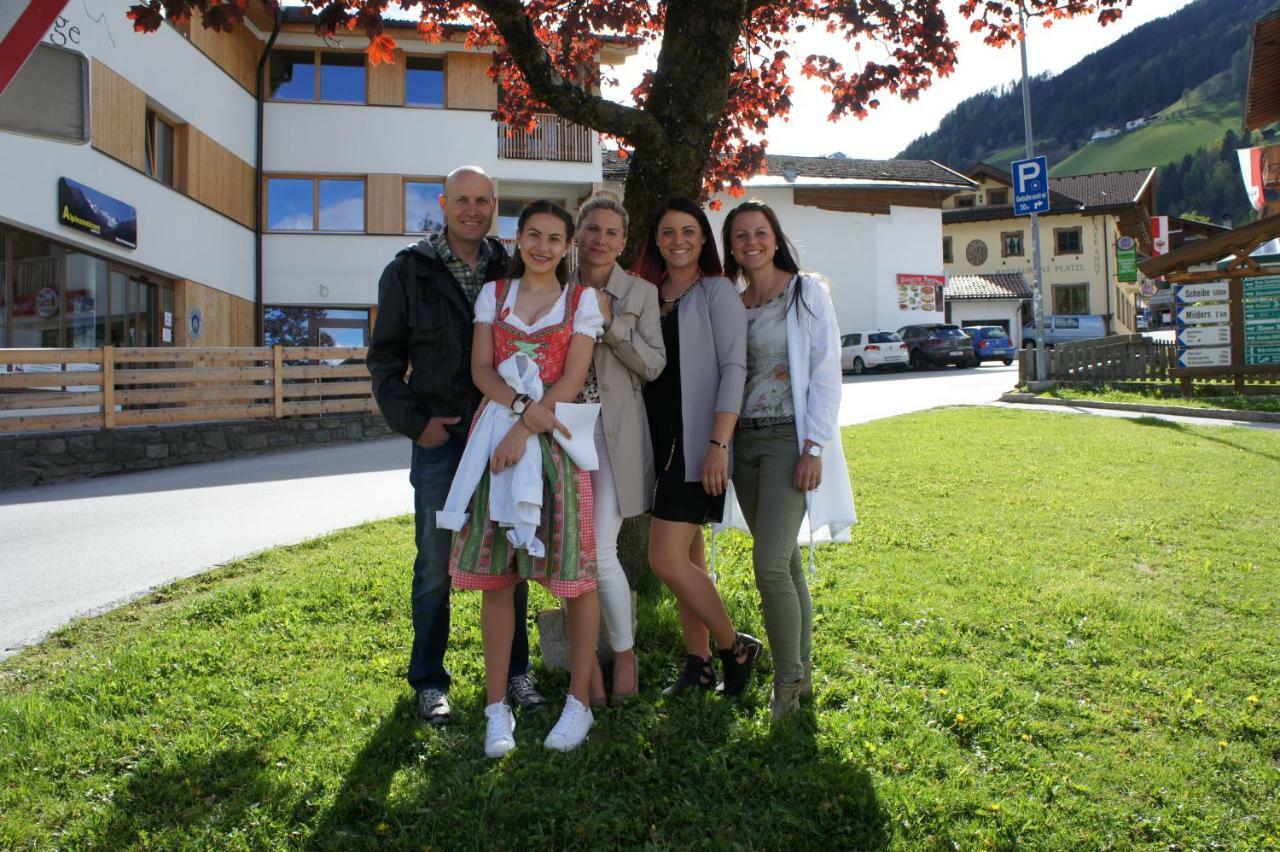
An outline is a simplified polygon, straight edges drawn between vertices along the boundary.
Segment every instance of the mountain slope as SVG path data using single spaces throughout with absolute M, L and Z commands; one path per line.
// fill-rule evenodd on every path
M 1216 76 L 1226 73 L 1234 99 L 1242 92 L 1252 21 L 1275 8 L 1275 0 L 1198 0 L 1169 16 L 1144 25 L 1054 77 L 1042 76 L 1030 81 L 1038 153 L 1048 154 L 1051 162 L 1061 162 L 1085 146 L 1093 130 L 1175 108 L 1184 97 Z M 937 131 L 918 138 L 898 156 L 913 159 L 934 159 L 960 169 L 1016 147 L 1024 139 L 1020 89 L 1011 84 L 968 98 L 943 118 Z M 1209 119 L 1217 127 L 1220 115 Z

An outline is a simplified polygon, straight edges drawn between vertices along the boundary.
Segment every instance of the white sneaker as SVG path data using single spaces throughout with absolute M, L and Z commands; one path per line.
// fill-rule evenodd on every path
M 485 753 L 487 757 L 496 759 L 504 756 L 516 747 L 514 736 L 515 720 L 508 705 L 503 700 L 486 706 L 484 711 L 487 721 L 485 744 Z
M 570 694 L 566 699 L 565 706 L 561 716 L 544 741 L 544 746 L 548 749 L 564 752 L 572 750 L 578 746 L 585 740 L 594 720 L 591 710 Z

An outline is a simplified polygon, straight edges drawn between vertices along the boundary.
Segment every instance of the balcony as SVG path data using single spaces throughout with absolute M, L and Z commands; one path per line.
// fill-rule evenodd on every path
M 532 133 L 517 130 L 509 134 L 507 124 L 498 124 L 498 157 L 505 159 L 534 160 L 561 162 L 592 163 L 594 145 L 593 131 L 554 114 L 539 114 L 537 127 Z

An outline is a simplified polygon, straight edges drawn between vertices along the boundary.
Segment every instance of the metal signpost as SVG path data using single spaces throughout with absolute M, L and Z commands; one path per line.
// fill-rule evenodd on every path
M 1043 381 L 1047 380 L 1048 368 L 1043 330 L 1043 296 L 1038 213 L 1049 211 L 1049 199 L 1047 158 L 1034 156 L 1026 40 L 1027 36 L 1027 21 L 1025 11 L 1019 3 L 1021 65 L 1026 159 L 1014 162 L 1011 169 L 1014 182 L 1014 215 L 1030 215 L 1033 269 L 1033 308 L 1036 345 L 1036 380 Z

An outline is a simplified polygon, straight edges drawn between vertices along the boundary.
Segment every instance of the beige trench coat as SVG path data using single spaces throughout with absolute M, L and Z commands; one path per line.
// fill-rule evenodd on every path
M 656 287 L 644 279 L 631 275 L 615 263 L 601 296 L 608 299 L 612 320 L 594 349 L 593 363 L 602 401 L 601 414 L 621 513 L 624 518 L 642 514 L 650 508 L 654 479 L 654 464 L 651 441 L 642 394 L 643 384 L 656 378 L 666 365 L 666 356 L 660 325 L 658 292 Z

